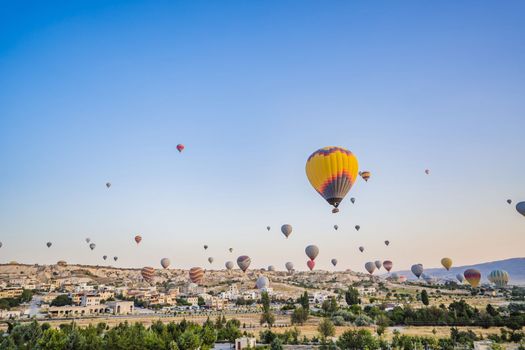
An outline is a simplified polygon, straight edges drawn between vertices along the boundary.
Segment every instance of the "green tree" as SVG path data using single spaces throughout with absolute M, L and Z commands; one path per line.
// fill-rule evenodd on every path
M 307 291 L 303 291 L 305 292 L 300 296 L 298 300 L 299 304 L 301 304 L 302 308 L 309 311 L 309 298 L 308 293 Z
M 297 308 L 292 312 L 291 317 L 291 323 L 294 324 L 298 324 L 302 325 L 306 322 L 308 318 L 308 314 L 309 314 L 307 309 L 304 309 L 302 306 Z
M 201 345 L 201 340 L 199 336 L 193 329 L 189 328 L 183 332 L 177 340 L 177 344 L 180 350 L 194 350 L 198 349 Z
M 350 306 L 360 304 L 360 301 L 359 294 L 358 290 L 352 287 L 349 287 L 347 291 L 345 293 L 345 299 L 346 303 Z
M 283 350 L 283 346 L 282 342 L 279 337 L 275 337 L 271 343 L 270 346 L 270 350 Z
M 429 298 L 428 294 L 426 290 L 422 290 L 420 294 L 421 302 L 426 306 L 430 305 L 429 304 Z
M 317 329 L 320 334 L 322 339 L 324 340 L 328 337 L 334 336 L 335 334 L 335 327 L 333 323 L 330 319 L 326 318 L 324 318 L 319 324 Z
M 261 325 L 265 323 L 271 328 L 271 327 L 275 322 L 275 317 L 271 311 L 270 304 L 270 298 L 267 292 L 266 291 L 261 294 L 262 310 L 263 311 L 261 316 L 260 323 Z
M 341 335 L 337 341 L 337 345 L 340 349 L 359 350 L 367 349 L 368 350 L 374 350 L 379 348 L 379 343 L 373 336 L 370 331 L 363 329 L 358 330 L 350 330 L 346 331 Z
M 50 305 L 53 306 L 61 306 L 72 305 L 72 300 L 65 294 L 61 294 L 63 295 L 58 295 L 57 297 L 53 299 Z

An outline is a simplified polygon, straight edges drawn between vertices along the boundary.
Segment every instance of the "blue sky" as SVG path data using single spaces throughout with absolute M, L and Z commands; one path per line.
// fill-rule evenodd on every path
M 395 270 L 416 263 L 437 267 L 442 256 L 451 256 L 457 265 L 524 255 L 525 222 L 505 200 L 525 200 L 523 143 L 525 126 L 525 25 L 522 20 L 524 2 L 454 1 L 427 2 L 307 1 L 142 1 L 36 2 L 4 5 L 0 18 L 0 165 L 0 261 L 52 263 L 59 259 L 81 263 L 102 263 L 101 255 L 119 255 L 119 266 L 157 265 L 161 257 L 170 257 L 173 267 L 208 266 L 207 256 L 215 257 L 214 269 L 244 253 L 251 256 L 254 268 L 273 264 L 282 269 L 286 260 L 305 268 L 304 246 L 315 242 L 321 249 L 316 266 L 328 269 L 331 257 L 339 260 L 338 268 L 362 271 L 366 260 L 393 259 Z M 369 183 L 358 182 L 349 195 L 358 198 L 354 206 L 346 199 L 337 216 L 309 185 L 304 172 L 305 160 L 317 148 L 336 144 L 354 151 L 362 168 L 373 172 Z M 283 223 L 293 224 L 294 231 L 287 241 L 278 230 Z M 98 246 L 92 253 L 82 240 L 89 236 Z M 144 241 L 136 248 L 132 236 L 141 233 Z M 178 142 L 187 145 L 183 155 L 175 150 Z M 382 243 L 386 238 L 392 242 L 388 249 Z M 48 240 L 55 244 L 48 250 L 44 245 Z M 367 247 L 364 254 L 357 252 L 360 245 Z

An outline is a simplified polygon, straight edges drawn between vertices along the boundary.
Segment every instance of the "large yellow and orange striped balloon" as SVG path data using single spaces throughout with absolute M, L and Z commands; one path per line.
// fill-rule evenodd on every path
M 334 206 L 333 212 L 338 212 L 337 208 L 356 180 L 358 173 L 358 163 L 357 159 L 352 152 L 340 147 L 329 146 L 315 151 L 308 159 L 306 165 L 306 174 L 311 184 L 314 188 L 330 205 Z

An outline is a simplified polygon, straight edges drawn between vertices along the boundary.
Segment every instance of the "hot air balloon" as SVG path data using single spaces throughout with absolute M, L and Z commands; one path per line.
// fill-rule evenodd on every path
M 239 256 L 237 259 L 237 264 L 242 271 L 245 273 L 251 263 L 251 259 L 248 256 L 244 255 L 243 256 Z
M 502 288 L 506 286 L 508 284 L 509 280 L 509 275 L 506 271 L 499 269 L 490 272 L 488 276 L 488 280 L 492 283 L 496 285 L 497 287 Z
M 430 172 L 430 170 L 429 169 L 425 169 L 425 174 L 427 174 L 427 176 Z
M 2 244 L 4 243 L 0 242 L 0 248 L 4 245 Z
M 403 275 L 400 275 L 398 278 L 398 282 L 401 283 L 403 283 L 407 281 L 407 277 Z
M 233 252 L 233 248 L 229 248 L 229 251 L 230 253 Z
M 315 259 L 319 253 L 319 248 L 315 245 L 309 245 L 305 248 L 305 252 L 306 254 L 312 261 L 315 260 Z
M 294 264 L 291 262 L 286 262 L 285 266 L 288 272 L 292 272 L 294 268 Z
M 334 267 L 337 265 L 338 261 L 338 260 L 334 258 L 330 260 L 332 261 L 331 262 Z
M 283 224 L 281 228 L 282 233 L 284 234 L 287 239 L 292 232 L 292 226 L 288 224 Z
M 314 269 L 315 265 L 315 261 L 313 260 L 308 260 L 307 263 L 307 265 L 311 272 Z
M 354 204 L 356 199 L 353 197 L 351 197 L 350 200 L 352 204 Z
M 389 272 L 390 272 L 391 268 L 392 270 L 393 265 L 392 261 L 388 260 L 384 260 L 382 264 L 385 269 Z
M 89 237 L 85 239 L 86 243 L 88 243 L 89 244 L 91 240 Z
M 204 271 L 202 268 L 198 267 L 192 267 L 189 271 L 189 277 L 192 283 L 199 284 L 201 283 L 204 276 Z
M 422 274 L 424 270 L 423 265 L 421 264 L 415 264 L 411 266 L 411 270 L 414 275 L 419 279 Z
M 318 150 L 311 154 L 306 163 L 306 173 L 309 181 L 312 186 L 328 203 L 334 207 L 333 213 L 338 212 L 338 207 L 341 202 L 349 191 L 357 178 L 358 166 L 357 158 L 349 151 L 343 148 L 330 146 Z
M 141 242 L 142 238 L 140 235 L 136 235 L 134 238 L 135 242 L 138 244 Z
M 375 262 L 369 262 L 365 263 L 365 268 L 370 275 L 372 275 L 374 272 L 376 268 L 375 264 L 373 263 Z
M 389 240 L 385 240 L 384 243 L 386 246 L 389 246 L 390 242 Z
M 161 266 L 165 269 L 167 269 L 169 266 L 171 262 L 170 261 L 168 258 L 162 258 L 160 261 Z
M 208 249 L 208 245 L 205 245 L 203 246 L 206 251 Z
M 107 255 L 104 255 L 103 258 L 103 260 L 107 260 Z
M 457 274 L 456 275 L 456 279 L 461 283 L 465 282 L 464 281 L 464 277 L 463 274 L 459 273 Z
M 106 186 L 108 189 L 111 187 L 111 183 L 109 182 L 108 183 L 107 181 Z
M 473 288 L 477 288 L 479 284 L 481 278 L 481 274 L 479 270 L 475 269 L 468 269 L 464 271 L 464 276 L 467 281 Z
M 374 263 L 377 269 L 380 270 L 381 266 L 382 266 L 382 262 L 380 260 L 376 260 Z
M 356 225 L 355 228 L 358 232 L 360 229 L 360 225 Z
M 94 250 L 96 246 L 96 244 L 94 243 L 90 243 L 89 248 L 92 250 Z
M 394 272 L 394 273 L 391 274 L 389 278 L 390 281 L 396 282 L 400 279 L 399 278 L 398 274 Z M 385 263 L 382 264 L 385 265 Z
M 364 252 L 364 249 L 366 249 L 362 246 L 359 247 L 360 252 Z
M 141 271 L 141 274 L 143 278 L 146 282 L 150 283 L 153 281 L 154 277 L 155 271 L 153 267 L 143 267 Z
M 450 269 L 452 265 L 452 260 L 450 258 L 446 257 L 445 257 L 441 259 L 441 263 L 443 267 L 445 267 L 447 271 L 450 270 Z
M 49 249 L 52 245 L 52 242 L 47 242 L 46 244 Z
M 372 174 L 368 171 L 363 171 L 362 173 L 361 171 L 361 176 L 365 181 L 366 182 L 367 182 L 371 175 Z
M 510 205 L 512 202 L 512 200 L 511 199 L 507 199 L 507 203 Z
M 525 216 L 525 201 L 521 202 L 520 202 L 516 204 L 516 210 L 521 214 L 524 216 Z
M 268 232 L 269 230 L 270 232 L 271 227 L 269 226 L 266 227 Z
M 180 154 L 184 149 L 186 147 L 182 144 L 178 144 L 176 147 Z
M 213 257 L 209 257 L 208 260 L 209 263 L 212 264 L 214 260 L 214 258 Z
M 423 274 L 422 277 L 424 281 L 428 284 L 433 284 L 435 282 L 435 278 L 429 275 L 425 274 Z
M 270 272 L 274 272 L 275 271 L 275 267 L 273 265 L 269 265 L 268 267 L 268 271 Z
M 231 270 L 233 269 L 234 265 L 235 264 L 231 261 L 227 261 L 225 264 L 226 269 Z
M 335 225 L 333 226 L 335 230 L 338 230 L 338 225 Z
M 259 276 L 256 282 L 256 285 L 257 289 L 262 290 L 264 290 L 268 288 L 270 284 L 270 283 L 269 279 L 265 276 Z
M 119 259 L 117 258 L 119 257 L 115 256 L 113 257 L 114 261 L 117 261 Z

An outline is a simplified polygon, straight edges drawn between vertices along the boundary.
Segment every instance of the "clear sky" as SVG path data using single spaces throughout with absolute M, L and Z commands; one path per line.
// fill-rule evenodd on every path
M 60 259 L 76 263 L 103 263 L 101 255 L 119 256 L 118 266 L 159 266 L 160 257 L 170 257 L 173 267 L 209 266 L 207 256 L 215 257 L 214 269 L 244 253 L 252 257 L 252 268 L 273 264 L 281 270 L 286 261 L 293 261 L 298 269 L 306 268 L 305 245 L 313 243 L 321 248 L 316 266 L 327 269 L 333 256 L 339 259 L 338 269 L 362 270 L 366 260 L 392 259 L 397 270 L 415 263 L 438 267 L 441 256 L 451 256 L 456 265 L 524 256 L 525 221 L 506 200 L 525 200 L 523 143 L 525 138 L 525 3 L 521 1 L 150 1 L 32 1 L 3 3 L 0 13 L 0 241 L 0 262 L 53 263 Z M 311 188 L 304 171 L 306 159 L 317 148 L 335 144 L 354 151 L 362 168 L 373 172 L 370 182 L 358 181 L 349 195 L 358 198 L 354 206 L 347 198 L 336 216 L 326 202 Z M 288 222 L 295 230 L 287 241 L 278 229 Z M 83 240 L 88 236 L 98 245 L 92 253 Z M 138 248 L 132 238 L 138 232 L 144 239 Z M 187 147 L 181 155 L 175 149 L 179 142 Z

